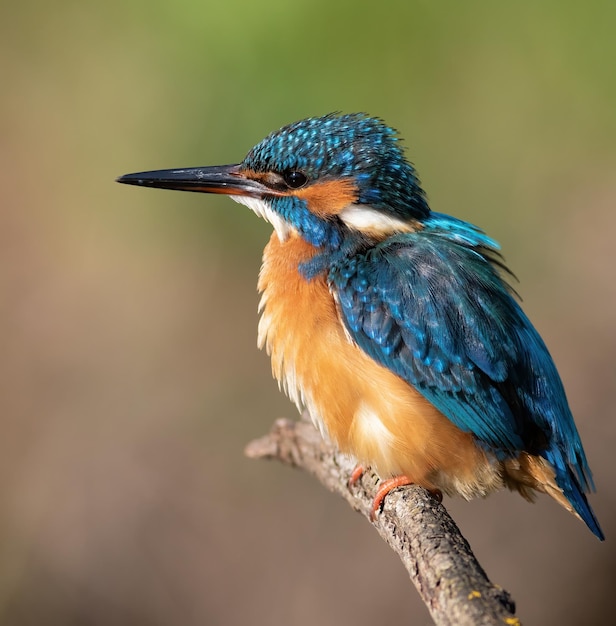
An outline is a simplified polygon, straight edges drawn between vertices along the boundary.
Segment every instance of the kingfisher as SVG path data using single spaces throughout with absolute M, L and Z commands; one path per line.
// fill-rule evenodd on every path
M 379 119 L 362 113 L 346 114 L 334 113 L 295 122 L 272 133 L 251 149 L 240 164 L 142 172 L 123 175 L 117 182 L 148 187 L 228 195 L 273 225 L 273 233 L 265 249 L 258 282 L 260 292 L 258 345 L 270 354 L 273 375 L 299 409 L 306 408 L 321 432 L 358 461 L 358 468 L 372 467 L 384 481 L 374 512 L 390 489 L 413 482 L 433 492 L 472 498 L 506 487 L 533 501 L 536 492 L 546 493 L 583 521 L 601 541 L 605 538 L 585 495 L 594 489 L 591 472 L 557 369 L 541 337 L 519 305 L 497 242 L 475 225 L 431 210 L 413 165 L 406 158 L 397 132 Z

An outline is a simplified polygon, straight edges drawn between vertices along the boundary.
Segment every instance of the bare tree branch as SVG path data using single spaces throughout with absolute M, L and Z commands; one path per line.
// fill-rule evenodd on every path
M 411 486 L 394 490 L 386 497 L 383 510 L 373 525 L 381 536 L 399 556 L 437 625 L 520 625 L 515 615 L 515 605 L 508 592 L 490 582 L 455 523 L 442 505 L 420 486 Z M 354 467 L 354 461 L 323 439 L 304 413 L 300 422 L 281 419 L 276 421 L 269 434 L 248 444 L 245 455 L 255 459 L 274 459 L 310 472 L 328 489 L 342 496 L 356 510 L 369 519 L 378 480 L 375 474 L 368 472 L 352 487 L 348 486 L 349 477 Z

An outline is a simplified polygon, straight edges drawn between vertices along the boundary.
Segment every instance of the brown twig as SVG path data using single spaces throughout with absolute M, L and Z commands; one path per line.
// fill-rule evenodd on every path
M 442 505 L 420 486 L 410 486 L 393 491 L 385 499 L 383 510 L 373 524 L 379 534 L 399 556 L 437 625 L 478 626 L 498 624 L 520 625 L 515 615 L 515 605 L 508 592 L 490 582 L 455 523 Z M 324 440 L 310 422 L 305 414 L 299 422 L 282 419 L 276 421 L 269 434 L 248 444 L 245 455 L 255 459 L 274 459 L 310 472 L 328 489 L 344 497 L 353 508 L 369 519 L 373 499 L 377 489 L 378 477 L 369 471 L 352 487 L 348 487 L 348 480 L 354 466 L 354 461 L 338 451 L 332 444 Z

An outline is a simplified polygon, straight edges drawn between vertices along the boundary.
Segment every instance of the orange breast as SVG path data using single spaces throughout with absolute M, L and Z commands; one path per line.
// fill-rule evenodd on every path
M 345 332 L 325 279 L 321 276 L 308 281 L 298 272 L 298 264 L 314 256 L 315 249 L 296 235 L 281 243 L 274 233 L 265 250 L 259 281 L 262 316 L 259 325 L 259 345 L 266 348 L 271 357 L 273 373 L 299 408 L 305 405 L 323 432 L 328 434 L 342 450 L 351 453 L 360 463 L 372 466 L 383 476 L 405 474 L 416 483 L 469 497 L 485 494 L 503 485 L 499 465 L 476 446 L 471 435 L 458 429 L 409 384 L 373 360 L 352 342 Z

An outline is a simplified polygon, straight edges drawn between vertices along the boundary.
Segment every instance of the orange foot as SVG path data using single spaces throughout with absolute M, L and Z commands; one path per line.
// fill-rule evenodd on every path
M 393 490 L 399 487 L 413 484 L 413 481 L 407 476 L 403 475 L 399 475 L 382 482 L 374 498 L 371 510 L 370 518 L 373 523 L 376 519 L 377 515 L 382 509 L 385 497 Z M 440 503 L 443 499 L 442 492 L 437 489 L 427 491 Z M 356 470 L 353 473 L 354 476 Z
M 348 481 L 348 487 L 354 486 L 361 477 L 365 471 L 364 467 L 362 465 L 358 464 L 352 472 L 350 477 Z

